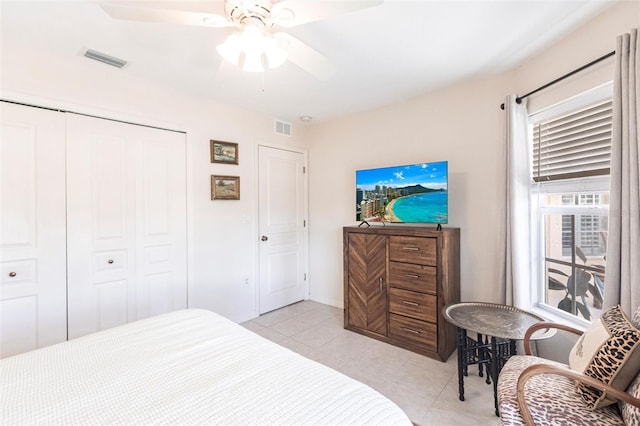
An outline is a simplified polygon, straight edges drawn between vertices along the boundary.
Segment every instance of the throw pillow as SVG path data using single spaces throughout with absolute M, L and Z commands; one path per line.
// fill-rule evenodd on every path
M 640 425 L 640 408 L 636 407 L 631 404 L 625 402 L 619 401 L 618 405 L 623 419 L 626 425 Z M 636 398 L 640 398 L 640 373 L 631 383 L 625 392 Z M 640 329 L 640 305 L 635 311 L 632 317 L 632 323 L 635 327 Z
M 624 391 L 640 370 L 640 331 L 631 323 L 619 305 L 603 313 L 581 337 L 573 347 L 569 356 L 569 366 L 575 370 L 599 380 L 616 388 Z M 605 393 L 579 382 L 577 386 L 577 391 L 589 408 L 594 409 L 612 404 L 617 401 Z

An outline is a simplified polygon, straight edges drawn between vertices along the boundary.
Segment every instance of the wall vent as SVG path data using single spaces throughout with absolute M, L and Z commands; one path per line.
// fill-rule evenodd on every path
M 279 135 L 288 136 L 290 137 L 292 133 L 292 124 L 290 123 L 279 120 L 275 120 L 275 133 Z
M 96 51 L 91 49 L 87 49 L 84 53 L 84 56 L 88 58 L 119 68 L 123 68 L 127 63 L 127 61 Z

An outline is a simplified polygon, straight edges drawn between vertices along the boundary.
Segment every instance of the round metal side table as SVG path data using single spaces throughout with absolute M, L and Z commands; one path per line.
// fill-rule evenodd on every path
M 529 327 L 534 324 L 545 320 L 541 317 L 526 311 L 510 306 L 498 304 L 478 302 L 464 302 L 448 306 L 443 309 L 443 314 L 446 320 L 458 328 L 457 342 L 459 399 L 464 402 L 464 378 L 468 373 L 468 366 L 478 364 L 480 377 L 486 372 L 486 384 L 493 384 L 495 414 L 499 415 L 497 405 L 497 380 L 500 372 L 505 363 L 511 356 L 516 354 L 516 341 L 524 339 L 524 335 Z M 533 334 L 532 341 L 550 337 L 555 334 L 556 329 L 549 329 Z M 468 336 L 468 332 L 476 333 L 477 340 Z

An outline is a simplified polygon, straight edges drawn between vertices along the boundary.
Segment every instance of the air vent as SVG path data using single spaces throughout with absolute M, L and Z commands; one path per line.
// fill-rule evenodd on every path
M 292 133 L 292 125 L 293 124 L 278 120 L 275 120 L 275 133 L 279 135 L 288 136 L 290 137 Z
M 128 63 L 121 59 L 113 57 L 108 55 L 91 49 L 87 49 L 84 53 L 84 56 L 91 59 L 113 66 L 118 68 L 122 68 Z

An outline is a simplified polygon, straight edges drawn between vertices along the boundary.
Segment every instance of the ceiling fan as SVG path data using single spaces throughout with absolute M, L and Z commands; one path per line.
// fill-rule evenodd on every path
M 325 56 L 285 31 L 289 28 L 381 4 L 383 0 L 225 0 L 223 1 L 205 1 L 111 2 L 101 3 L 101 7 L 114 19 L 202 26 L 217 28 L 231 32 L 224 43 L 217 46 L 218 53 L 226 60 L 246 71 L 259 72 L 267 68 L 276 68 L 288 60 L 321 80 L 326 80 L 333 74 L 333 68 L 330 62 Z

